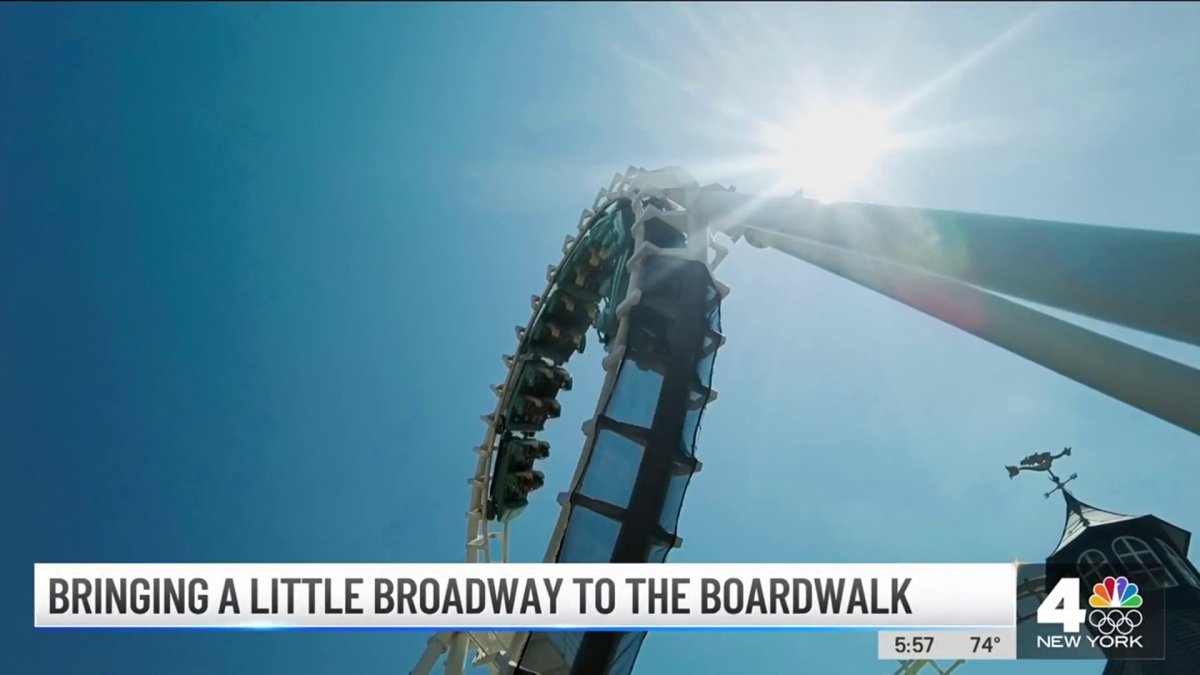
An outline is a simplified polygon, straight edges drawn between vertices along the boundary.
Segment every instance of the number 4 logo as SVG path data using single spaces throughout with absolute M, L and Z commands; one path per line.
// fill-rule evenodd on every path
M 1080 578 L 1064 578 L 1059 580 L 1055 586 L 1038 607 L 1037 614 L 1037 623 L 1042 624 L 1061 624 L 1063 633 L 1078 633 L 1086 617 L 1086 610 L 1080 606 Z

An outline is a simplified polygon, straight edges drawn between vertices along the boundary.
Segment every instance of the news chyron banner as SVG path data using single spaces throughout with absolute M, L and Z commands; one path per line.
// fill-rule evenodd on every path
M 1021 565 L 1017 578 L 1025 590 L 1018 605 L 1017 654 L 1019 659 L 1068 659 L 1161 660 L 1166 657 L 1167 608 L 1165 590 L 1151 568 L 1141 567 L 1136 569 L 1116 563 L 1107 563 L 1099 569 L 1088 571 L 1090 578 L 1086 581 L 1080 578 L 1080 570 L 1073 566 Z M 1036 596 L 1026 592 L 1036 586 Z
M 596 630 L 840 628 L 852 629 L 909 628 L 947 629 L 1014 628 L 1018 566 L 1010 564 L 435 564 L 43 564 L 35 564 L 34 623 L 39 628 L 327 628 L 465 630 Z

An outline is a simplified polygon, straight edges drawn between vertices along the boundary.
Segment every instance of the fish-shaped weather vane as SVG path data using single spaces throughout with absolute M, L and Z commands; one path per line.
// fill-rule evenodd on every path
M 1079 476 L 1074 473 L 1065 480 L 1060 479 L 1052 470 L 1052 466 L 1055 460 L 1071 455 L 1071 447 L 1066 447 L 1062 452 L 1055 454 L 1048 452 L 1035 453 L 1027 456 L 1019 462 L 1019 466 L 1006 466 L 1010 479 L 1014 478 L 1023 471 L 1045 472 L 1056 487 L 1044 495 L 1046 499 L 1059 490 L 1065 489 L 1066 484 Z

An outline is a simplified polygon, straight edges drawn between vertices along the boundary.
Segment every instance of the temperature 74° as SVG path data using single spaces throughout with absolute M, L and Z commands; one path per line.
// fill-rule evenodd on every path
M 1001 637 L 997 636 L 971 636 L 972 649 L 972 654 L 978 654 L 981 650 L 987 653 L 992 653 L 993 649 L 1001 643 Z

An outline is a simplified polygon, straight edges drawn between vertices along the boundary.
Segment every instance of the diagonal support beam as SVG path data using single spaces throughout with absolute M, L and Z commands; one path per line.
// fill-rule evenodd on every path
M 890 297 L 1087 386 L 1194 433 L 1200 434 L 1200 405 L 1196 405 L 1200 384 L 1200 371 L 1171 360 L 1096 333 L 971 286 L 808 240 L 750 229 L 745 234 L 752 244 L 769 246 Z
M 832 245 L 954 279 L 1000 293 L 1200 346 L 1200 235 L 1014 218 L 940 210 L 857 203 L 824 203 L 798 197 L 772 198 L 719 191 L 701 192 L 697 209 L 715 228 L 736 234 L 742 225 Z

